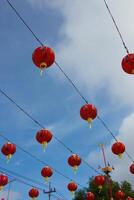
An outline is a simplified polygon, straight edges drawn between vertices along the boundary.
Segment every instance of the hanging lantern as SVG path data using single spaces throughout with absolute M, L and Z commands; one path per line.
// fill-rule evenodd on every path
M 39 47 L 35 49 L 32 55 L 32 59 L 34 64 L 39 68 L 41 69 L 41 72 L 46 68 L 50 67 L 55 61 L 55 56 L 54 52 L 50 47 L 44 46 L 43 47 Z
M 123 191 L 119 190 L 115 193 L 115 195 L 116 199 L 119 200 L 123 200 L 125 197 L 125 193 Z
M 125 151 L 125 145 L 124 144 L 120 142 L 117 142 L 113 144 L 111 150 L 112 148 L 112 152 L 117 155 L 118 155 L 119 158 L 122 158 L 122 156 Z
M 90 192 L 87 192 L 86 196 L 86 200 L 94 200 L 95 198 L 94 193 Z
M 103 189 L 102 188 L 105 183 L 105 177 L 102 175 L 99 175 L 95 176 L 95 177 L 94 181 L 96 185 L 97 185 L 99 189 Z
M 134 200 L 134 198 L 128 196 L 126 199 L 127 200 Z
M 134 54 L 132 53 L 130 54 L 128 54 L 123 58 L 122 63 L 122 67 L 125 72 L 129 74 L 134 74 Z
M 0 191 L 2 191 L 3 187 L 8 184 L 8 177 L 6 175 L 2 174 L 0 174 Z
M 50 131 L 45 129 L 41 129 L 41 130 L 37 132 L 36 136 L 36 140 L 42 145 L 44 152 L 46 148 L 48 143 L 50 142 L 53 136 L 51 132 Z
M 133 175 L 134 173 L 134 162 L 130 167 L 130 171 Z
M 41 175 L 45 178 L 45 181 L 48 181 L 48 178 L 52 176 L 53 175 L 53 171 L 49 166 L 45 166 L 41 171 Z
M 80 115 L 82 119 L 86 120 L 90 125 L 90 129 L 91 127 L 92 121 L 96 118 L 97 114 L 97 110 L 96 107 L 90 104 L 85 104 L 85 105 L 81 107 L 80 111 Z
M 67 186 L 67 187 L 70 192 L 73 197 L 74 195 L 74 194 L 77 189 L 77 184 L 74 182 L 70 182 Z
M 76 154 L 72 154 L 68 159 L 68 164 L 73 168 L 74 172 L 76 172 L 78 168 L 78 167 L 81 163 L 81 158 Z
M 33 199 L 31 200 L 36 200 L 36 199 L 39 195 L 39 191 L 35 188 L 33 188 L 29 190 L 29 196 Z
M 12 156 L 16 151 L 16 145 L 9 142 L 5 144 L 4 144 L 1 149 L 1 151 L 6 157 L 8 162 L 10 160 Z

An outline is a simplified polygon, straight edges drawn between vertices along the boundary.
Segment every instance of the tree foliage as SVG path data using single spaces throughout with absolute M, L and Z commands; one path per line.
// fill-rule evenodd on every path
M 111 199 L 109 197 L 109 188 L 107 183 L 105 184 L 101 190 L 95 185 L 93 178 L 92 178 L 90 179 L 89 180 L 88 186 L 89 187 L 78 190 L 75 194 L 75 196 L 74 200 L 85 200 L 86 198 L 86 194 L 88 191 L 93 192 L 95 196 L 95 200 L 107 200 Z M 116 182 L 112 180 L 111 181 L 112 191 L 113 197 L 115 200 L 115 195 L 116 191 L 121 190 L 125 193 L 125 200 L 128 196 L 134 198 L 134 190 L 133 192 L 132 187 L 130 183 L 126 181 L 124 181 L 120 183 Z

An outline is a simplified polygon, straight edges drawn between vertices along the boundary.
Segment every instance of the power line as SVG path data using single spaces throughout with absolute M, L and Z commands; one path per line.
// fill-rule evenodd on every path
M 25 185 L 36 188 L 43 192 L 44 190 L 44 188 L 35 186 L 36 185 L 30 184 L 29 183 L 25 181 L 20 179 L 20 177 L 24 179 L 26 180 L 30 180 L 31 183 L 31 180 L 34 180 L 24 176 L 22 177 L 22 175 L 18 174 L 17 173 L 10 170 L 6 169 L 2 167 L 0 167 L 0 171 L 5 174 L 13 178 L 16 178 L 13 180 L 9 181 L 9 185 L 10 184 L 14 181 L 17 181 Z M 56 192 L 61 198 L 62 196 L 62 199 L 67 200 L 61 192 L 57 192 L 57 189 Z M 58 197 L 56 194 L 55 197 Z M 34 182 L 36 182 L 35 179 Z M 8 192 L 10 190 L 9 188 Z
M 104 3 L 106 7 L 113 22 L 118 33 L 124 47 L 127 53 L 128 55 L 129 53 L 129 51 L 126 45 L 122 35 L 116 22 L 109 7 L 107 2 L 105 1 L 107 0 L 104 0 Z
M 13 10 L 19 18 L 32 34 L 37 41 L 43 46 L 44 46 L 42 42 L 40 41 L 36 35 L 27 24 L 23 18 L 21 16 L 14 6 L 13 6 L 9 0 L 6 0 L 9 5 Z M 84 97 L 80 91 L 76 86 L 72 80 L 70 78 L 65 72 L 59 64 L 55 61 L 55 63 L 60 70 L 70 83 L 73 87 L 75 90 L 84 101 L 85 103 L 89 103 L 88 102 L 85 97 Z M 13 103 L 24 113 L 30 118 L 38 125 L 43 128 L 44 128 L 41 124 L 30 115 L 20 106 L 4 92 L 1 89 L 0 91 L 4 96 L 5 96 Z M 116 23 L 114 17 L 113 17 L 111 12 L 106 1 L 107 0 L 104 0 L 104 2 L 112 19 L 117 30 L 121 39 L 125 49 L 126 49 L 127 53 L 129 53 L 129 52 L 124 41 L 122 36 Z M 106 124 L 103 119 L 102 120 L 100 116 L 98 116 L 98 118 L 102 124 L 110 134 L 115 140 L 116 142 L 117 140 L 113 133 Z M 65 144 L 55 136 L 53 137 L 68 150 L 72 153 L 73 151 Z M 127 155 L 129 159 L 133 162 L 134 159 L 130 159 L 132 158 L 128 153 L 127 151 Z M 92 168 L 91 166 L 90 168 Z
M 50 166 L 53 170 L 54 171 L 61 176 L 70 181 L 73 181 L 73 179 L 72 179 L 66 175 L 59 171 L 53 167 L 52 167 L 47 163 L 41 160 L 37 157 L 31 153 L 27 151 L 19 145 L 15 143 L 11 140 L 7 138 L 7 137 L 0 133 L 0 137 L 1 137 L 7 141 L 15 144 L 18 149 L 19 149 L 28 155 L 32 158 L 36 160 L 38 162 L 44 165 L 46 165 Z M 79 183 L 75 181 L 80 187 L 82 187 L 84 186 Z
M 14 100 L 12 99 L 14 98 L 8 97 L 10 96 L 6 93 L 1 89 L 0 88 L 0 93 L 1 93 L 10 101 L 20 110 L 29 118 L 34 122 L 41 128 L 45 128 L 42 124 L 31 115 L 25 110 L 21 107 L 23 106 L 18 105 L 18 103 Z M 74 153 L 70 148 L 59 139 L 54 135 L 53 136 L 57 142 L 58 142 L 71 153 Z M 90 169 L 94 170 L 96 172 L 98 171 L 93 167 L 86 162 L 88 161 L 85 161 L 82 157 L 82 159 Z M 31 154 L 30 156 L 32 157 L 36 157 L 30 153 L 25 151 L 23 148 L 17 145 L 21 150 L 28 154 Z M 1 136 L 7 140 L 9 139 L 7 138 L 1 134 L 0 134 Z M 40 159 L 36 158 L 36 160 L 40 161 Z M 60 173 L 59 171 L 58 173 Z

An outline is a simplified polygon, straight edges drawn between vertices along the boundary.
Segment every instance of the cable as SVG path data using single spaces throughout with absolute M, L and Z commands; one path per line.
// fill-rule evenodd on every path
M 1 93 L 10 101 L 20 110 L 29 118 L 34 122 L 41 128 L 46 128 L 38 121 L 25 110 L 19 105 L 18 104 L 17 102 L 7 95 L 7 93 L 6 93 L 1 89 L 0 88 L 0 93 Z M 53 136 L 55 139 L 57 141 L 65 148 L 71 153 L 74 153 L 70 148 L 59 139 L 54 135 Z M 88 163 L 88 167 L 96 172 L 96 169 L 90 165 Z M 19 148 L 26 153 L 27 153 L 24 149 L 17 145 L 18 147 Z M 0 134 L 1 136 L 7 140 L 9 139 L 7 138 L 1 134 Z M 34 154 L 33 156 L 30 152 L 29 154 L 31 154 L 31 157 L 34 157 Z M 87 162 L 82 158 L 82 159 L 84 162 L 85 163 Z M 37 158 L 35 159 L 39 161 L 39 159 Z
M 39 43 L 43 46 L 43 44 L 38 38 L 36 35 L 27 24 L 23 18 L 21 17 L 19 13 L 16 9 L 11 3 L 9 0 L 6 0 L 9 5 L 13 10 L 19 18 L 32 34 Z M 70 83 L 73 87 L 75 90 L 79 95 L 85 102 L 85 103 L 89 103 L 88 102 L 85 97 L 84 97 L 80 91 L 69 77 L 64 71 L 59 64 L 55 61 L 55 63 L 60 70 Z M 30 118 L 38 125 L 43 128 L 44 128 L 41 124 L 30 115 L 20 106 L 11 98 L 0 89 L 0 92 L 5 96 L 13 103 L 24 113 Z M 126 49 L 127 53 L 129 53 L 129 52 L 124 41 L 122 36 L 116 23 L 114 17 L 113 17 L 111 12 L 106 1 L 107 0 L 104 0 L 104 2 L 112 19 L 115 26 L 118 32 L 123 44 L 125 49 Z M 115 140 L 116 141 L 117 141 L 116 137 L 114 135 L 111 130 L 110 130 L 106 124 L 103 119 L 101 119 L 98 115 L 98 118 L 103 125 L 106 129 L 111 135 Z M 68 150 L 72 153 L 73 151 L 68 147 L 60 140 L 55 136 L 53 137 Z M 132 162 L 133 162 L 134 159 L 130 159 L 132 158 L 127 152 L 127 155 Z M 90 168 L 92 168 L 91 166 Z
M 129 53 L 129 51 L 126 45 L 122 35 L 116 22 L 112 14 L 107 2 L 105 1 L 107 0 L 104 0 L 104 3 L 108 11 L 113 22 L 118 33 L 124 47 L 127 53 L 128 55 Z
M 9 182 L 10 185 L 13 181 L 17 181 L 23 184 L 31 187 L 36 188 L 42 191 L 44 191 L 44 188 L 38 187 L 34 185 L 30 184 L 29 183 L 18 178 L 18 177 L 22 177 L 23 176 L 19 174 L 15 175 L 13 174 L 17 174 L 16 173 L 10 170 L 8 170 L 2 167 L 0 167 L 0 169 L 3 169 L 1 170 L 0 170 L 1 172 L 15 179 L 10 181 Z M 67 200 L 62 193 L 58 191 L 58 193 L 56 188 L 56 193 L 61 196 L 59 197 L 62 197 L 62 199 Z M 24 178 L 27 180 L 30 178 L 26 177 Z M 8 191 L 10 191 L 11 187 L 10 188 Z M 8 197 L 9 199 L 9 194 Z M 30 180 L 32 180 L 31 178 Z
M 1 137 L 5 140 L 9 142 L 14 143 L 18 149 L 19 149 L 34 159 L 38 162 L 44 165 L 46 165 L 50 166 L 53 170 L 54 171 L 58 174 L 65 178 L 66 179 L 70 180 L 68 181 L 73 181 L 73 179 L 72 179 L 66 175 L 62 173 L 56 169 L 52 167 L 47 163 L 41 160 L 34 155 L 27 151 L 19 145 L 15 143 L 11 140 L 6 137 L 2 134 L 0 132 L 0 137 Z M 78 186 L 79 185 L 81 187 L 83 187 L 83 185 L 79 184 L 81 183 L 76 182 Z
M 42 42 L 41 41 L 32 30 L 21 16 L 14 6 L 13 6 L 9 0 L 6 0 L 10 7 L 11 7 L 18 17 L 22 22 L 28 29 L 36 40 L 42 45 L 40 46 L 44 46 Z

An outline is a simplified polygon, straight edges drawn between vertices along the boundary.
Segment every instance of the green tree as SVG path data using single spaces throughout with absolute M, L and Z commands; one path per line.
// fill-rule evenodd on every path
M 85 200 L 86 198 L 86 193 L 89 191 L 93 192 L 95 196 L 95 200 L 109 200 L 109 189 L 108 184 L 105 184 L 101 190 L 96 186 L 94 182 L 93 177 L 89 179 L 89 183 L 87 188 L 85 188 L 78 190 L 75 194 L 74 200 Z M 133 192 L 132 187 L 130 183 L 126 181 L 124 181 L 120 183 L 116 182 L 112 180 L 111 181 L 112 191 L 113 197 L 115 200 L 115 196 L 116 190 L 117 192 L 120 188 L 125 194 L 125 199 L 129 196 L 133 198 L 134 198 L 134 190 Z

